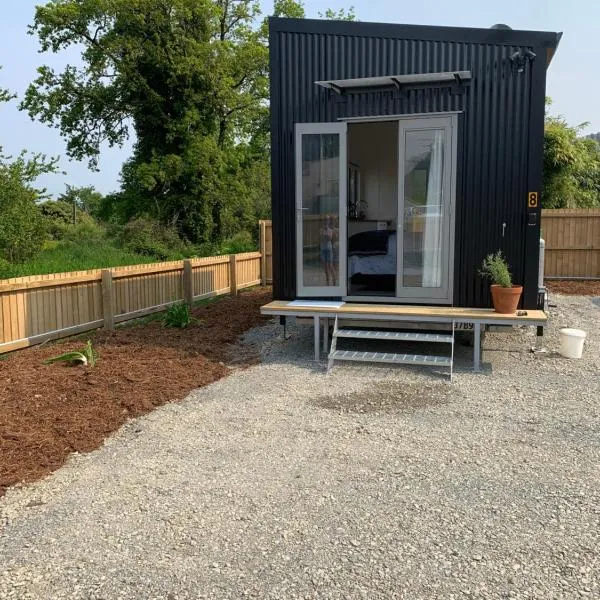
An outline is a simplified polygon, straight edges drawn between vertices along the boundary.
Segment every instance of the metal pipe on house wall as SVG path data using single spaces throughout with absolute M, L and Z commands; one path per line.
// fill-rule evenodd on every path
M 545 259 L 544 255 L 545 251 L 545 240 L 542 238 L 540 238 L 539 262 L 538 277 L 538 288 L 544 288 L 544 270 L 545 264 L 544 266 Z

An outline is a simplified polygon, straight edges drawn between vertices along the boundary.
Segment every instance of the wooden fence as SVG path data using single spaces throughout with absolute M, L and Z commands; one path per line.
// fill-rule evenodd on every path
M 545 277 L 552 278 L 600 278 L 600 209 L 544 209 L 542 213 L 542 236 L 545 242 Z
M 272 279 L 271 242 L 271 221 L 260 221 L 261 251 L 238 254 L 106 269 L 32 276 L 0 280 L 0 354 L 46 341 L 70 336 L 101 327 L 112 328 L 116 324 L 164 310 L 174 303 L 184 301 L 190 304 L 196 300 L 229 293 L 236 294 L 238 290 L 255 285 L 270 283 Z

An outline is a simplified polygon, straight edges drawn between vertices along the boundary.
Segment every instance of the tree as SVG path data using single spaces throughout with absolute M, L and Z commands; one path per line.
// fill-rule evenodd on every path
M 67 184 L 65 191 L 59 196 L 59 200 L 70 205 L 73 209 L 77 209 L 90 215 L 96 217 L 100 209 L 103 199 L 102 194 L 96 191 L 93 186 L 81 187 L 76 187 Z
M 47 159 L 43 154 L 35 154 L 29 157 L 24 150 L 16 159 L 3 155 L 0 146 L 0 259 L 12 262 L 23 262 L 33 257 L 42 247 L 45 236 L 44 223 L 36 202 L 44 196 L 45 190 L 36 189 L 35 181 L 42 174 L 56 172 L 57 159 Z M 9 101 L 16 96 L 7 90 L 0 89 L 0 103 Z
M 104 199 L 99 210 L 103 218 L 124 221 L 137 217 L 155 218 L 195 242 L 215 242 L 243 228 L 254 228 L 258 216 L 263 216 L 269 203 L 268 69 L 267 24 L 261 17 L 257 0 L 55 0 L 37 8 L 31 32 L 39 37 L 42 51 L 60 52 L 69 47 L 82 47 L 83 68 L 68 66 L 60 73 L 41 66 L 36 81 L 29 87 L 22 106 L 34 118 L 58 127 L 67 141 L 67 152 L 72 158 L 88 160 L 92 168 L 97 168 L 102 144 L 122 144 L 132 130 L 137 136 L 133 154 L 122 169 L 122 190 Z M 303 4 L 295 0 L 275 0 L 274 15 L 304 18 Z
M 12 93 L 8 90 L 1 88 L 0 89 L 0 104 L 3 103 L 7 102 L 16 97 L 16 95 Z M 0 71 L 2 69 L 1 65 L 0 67 Z
M 55 222 L 63 227 L 72 223 L 72 205 L 60 200 L 48 200 L 38 205 L 42 215 L 46 220 Z
M 94 221 L 88 214 L 83 212 L 71 201 L 59 200 L 48 200 L 38 205 L 41 214 L 43 218 L 47 235 L 50 239 L 57 240 L 62 240 L 70 234 L 75 232 L 75 225 L 89 224 Z
M 228 217 L 252 194 L 244 182 L 249 162 L 258 164 L 261 172 L 268 157 L 268 145 L 259 147 L 254 140 L 263 139 L 268 112 L 268 51 L 265 25 L 259 26 L 259 5 L 253 0 L 54 0 L 37 8 L 30 32 L 38 36 L 42 51 L 59 52 L 70 47 L 82 47 L 83 67 L 67 66 L 60 74 L 46 66 L 39 67 L 37 80 L 28 88 L 22 107 L 34 118 L 58 127 L 67 141 L 67 154 L 76 159 L 88 159 L 91 168 L 97 168 L 102 144 L 122 144 L 133 129 L 137 138 L 133 153 L 122 170 L 122 191 L 107 202 L 122 216 L 152 216 L 166 225 L 175 226 L 194 242 L 213 241 L 226 234 Z M 275 14 L 303 16 L 302 5 L 292 0 L 277 0 Z M 245 217 L 257 210 L 246 203 Z
M 37 204 L 40 194 L 38 190 L 33 187 L 33 183 L 38 176 L 53 170 L 53 164 L 47 162 L 45 158 L 38 156 L 29 159 L 23 154 L 13 161 L 8 157 L 0 157 L 0 257 L 12 263 L 24 262 L 35 256 L 42 247 L 45 237 L 45 229 L 43 220 Z
M 273 16 L 277 17 L 300 18 L 305 18 L 305 11 L 303 3 L 301 0 L 275 0 L 273 10 Z M 265 27 L 267 23 L 265 22 L 262 27 Z
M 330 9 L 332 8 L 327 9 L 324 13 L 319 12 L 319 17 L 331 20 L 357 21 L 357 19 L 354 6 L 350 6 L 347 10 L 342 8 L 338 10 Z
M 544 179 L 543 208 L 560 208 L 595 207 L 600 206 L 600 145 L 594 139 L 579 137 L 579 133 L 587 124 L 572 127 L 568 125 L 564 118 L 547 114 L 545 124 L 544 147 Z M 548 99 L 547 106 L 551 105 Z

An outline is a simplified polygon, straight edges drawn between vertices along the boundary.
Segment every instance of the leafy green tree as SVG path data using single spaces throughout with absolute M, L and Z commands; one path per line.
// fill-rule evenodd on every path
M 49 220 L 55 221 L 63 225 L 71 224 L 73 220 L 72 215 L 72 205 L 61 200 L 48 200 L 38 205 L 39 209 L 43 217 Z
M 342 8 L 338 10 L 333 9 L 329 8 L 323 13 L 319 12 L 319 17 L 331 20 L 357 21 L 357 18 L 355 12 L 355 8 L 356 7 L 352 6 L 347 9 Z
M 587 124 L 583 124 L 573 127 L 568 125 L 564 118 L 547 114 L 545 124 L 544 149 L 544 192 L 542 201 L 544 208 L 586 208 L 600 206 L 600 145 L 593 139 L 580 137 L 579 133 Z
M 49 237 L 56 240 L 63 238 L 65 230 L 73 223 L 73 206 L 63 201 L 49 200 L 39 204 L 39 210 L 44 220 L 46 230 Z
M 39 210 L 44 220 L 46 230 L 49 237 L 54 240 L 80 240 L 84 244 L 88 235 L 88 242 L 105 237 L 105 228 L 92 215 L 82 210 L 75 204 L 71 201 L 66 201 L 62 199 L 57 200 L 48 200 L 38 205 Z
M 25 261 L 34 256 L 42 247 L 45 236 L 44 222 L 36 202 L 44 196 L 45 191 L 37 188 L 34 183 L 40 175 L 56 171 L 57 159 L 49 159 L 41 154 L 28 155 L 24 150 L 16 159 L 3 155 L 0 146 L 0 259 L 13 263 Z M 0 89 L 0 104 L 13 99 L 15 95 L 4 89 Z
M 103 195 L 95 190 L 93 186 L 79 187 L 72 186 L 67 184 L 65 191 L 59 196 L 59 200 L 75 208 L 92 216 L 97 216 L 103 201 Z
M 8 90 L 1 88 L 0 89 L 0 104 L 3 103 L 7 102 L 16 97 L 16 95 L 12 93 Z M 1 65 L 0 67 L 0 71 L 2 69 Z
M 136 139 L 133 155 L 122 168 L 122 191 L 102 201 L 99 211 L 106 218 L 111 210 L 122 222 L 138 216 L 156 218 L 165 226 L 174 227 L 193 242 L 213 242 L 254 221 L 268 202 L 269 190 L 264 178 L 269 159 L 268 130 L 268 62 L 267 29 L 255 0 L 55 0 L 37 8 L 30 33 L 38 36 L 42 51 L 57 53 L 72 47 L 82 49 L 83 67 L 67 66 L 61 73 L 42 65 L 35 82 L 28 88 L 22 107 L 34 118 L 58 127 L 67 141 L 67 154 L 76 159 L 88 159 L 91 168 L 97 168 L 102 144 L 119 145 L 134 131 Z M 276 0 L 273 12 L 280 16 L 304 17 L 302 4 L 293 0 Z M 257 176 L 261 186 L 250 188 Z
M 273 10 L 273 16 L 279 17 L 298 18 L 305 18 L 305 10 L 303 2 L 300 0 L 275 0 Z M 266 20 L 263 25 L 264 27 L 266 24 Z
M 28 160 L 22 155 L 14 161 L 4 157 L 0 158 L 0 257 L 12 263 L 23 262 L 35 256 L 42 247 L 45 237 L 44 221 L 36 203 L 40 193 L 32 185 L 37 176 L 47 171 L 47 162 L 39 156 Z

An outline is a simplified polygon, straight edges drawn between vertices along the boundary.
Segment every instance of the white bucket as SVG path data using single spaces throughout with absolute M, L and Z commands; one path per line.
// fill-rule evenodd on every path
M 563 357 L 570 358 L 581 358 L 585 339 L 587 334 L 583 330 L 568 328 L 560 329 L 560 337 L 561 345 L 560 352 Z

